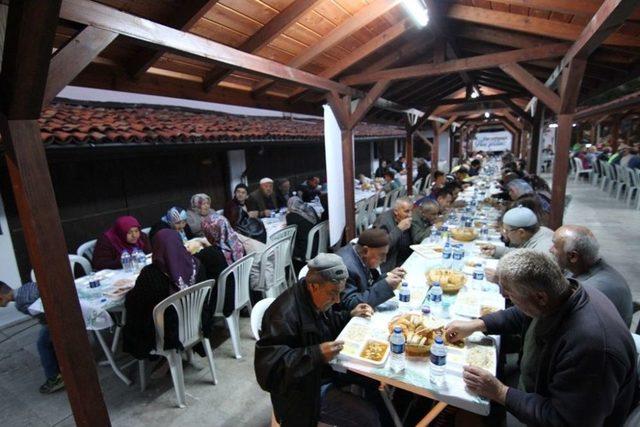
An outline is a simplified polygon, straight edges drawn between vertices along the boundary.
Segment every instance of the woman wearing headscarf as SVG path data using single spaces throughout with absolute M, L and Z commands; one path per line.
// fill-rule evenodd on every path
M 152 241 L 157 232 L 162 229 L 173 229 L 179 234 L 183 242 L 183 243 L 195 237 L 192 232 L 190 227 L 187 223 L 187 213 L 183 208 L 173 206 L 169 209 L 163 217 L 161 217 L 160 221 L 153 225 L 149 233 L 149 239 Z
M 239 239 L 237 234 L 230 225 L 226 218 L 222 216 L 211 216 L 202 221 L 202 227 L 206 238 L 211 246 L 202 249 L 196 256 L 202 263 L 205 269 L 207 279 L 213 279 L 217 281 L 221 272 L 230 265 L 242 258 L 246 254 L 243 246 Z M 227 317 L 232 314 L 234 302 L 234 284 L 231 277 L 225 285 L 225 299 L 223 311 L 224 316 Z M 211 298 L 211 305 L 214 310 L 217 299 L 217 291 Z
M 200 262 L 186 250 L 178 234 L 171 230 L 166 229 L 158 231 L 154 237 L 152 263 L 144 267 L 137 278 L 134 288 L 125 296 L 125 307 L 127 311 L 127 321 L 123 329 L 123 349 L 138 359 L 148 358 L 151 351 L 155 349 L 156 343 L 154 322 L 152 313 L 155 306 L 172 294 L 202 281 L 206 280 L 205 271 Z M 165 312 L 165 350 L 172 349 L 184 350 L 178 335 L 178 321 L 177 314 L 174 309 L 170 307 Z M 203 333 L 208 334 L 211 325 L 209 305 L 205 304 L 203 311 Z
M 318 222 L 318 217 L 315 210 L 308 203 L 304 203 L 299 197 L 293 196 L 288 201 L 287 208 L 286 221 L 287 225 L 297 225 L 297 230 L 295 238 L 293 254 L 295 268 L 298 270 L 306 263 L 305 258 L 309 232 Z
M 140 231 L 140 224 L 137 219 L 131 216 L 121 216 L 115 222 L 113 226 L 98 238 L 95 247 L 92 260 L 93 270 L 112 269 L 122 269 L 120 258 L 124 251 L 131 253 L 136 249 L 140 249 L 145 253 L 150 253 L 151 247 L 148 237 Z
M 204 237 L 204 235 L 201 224 L 202 220 L 208 217 L 212 213 L 211 206 L 211 199 L 207 194 L 199 193 L 192 196 L 190 203 L 192 208 L 187 213 L 187 222 L 194 236 L 199 237 Z

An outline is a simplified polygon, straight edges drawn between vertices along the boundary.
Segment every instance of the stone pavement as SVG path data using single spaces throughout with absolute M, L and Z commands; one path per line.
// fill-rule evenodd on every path
M 226 328 L 221 322 L 214 332 L 215 341 L 219 345 L 214 354 L 218 377 L 218 385 L 212 386 L 208 369 L 198 371 L 191 367 L 185 367 L 187 399 L 188 408 L 181 409 L 175 408 L 175 397 L 170 376 L 157 380 L 149 380 L 149 386 L 144 393 L 140 392 L 136 382 L 130 387 L 125 386 L 108 367 L 99 367 L 100 380 L 113 425 L 118 426 L 176 425 L 249 426 L 269 426 L 271 407 L 267 394 L 260 390 L 255 381 L 253 370 L 253 352 L 255 342 L 251 335 L 248 319 L 241 318 L 241 346 L 244 357 L 240 360 L 234 359 Z M 3 426 L 65 426 L 74 424 L 65 392 L 44 396 L 37 392 L 43 379 L 35 344 L 39 326 L 33 319 L 0 331 L 0 418 Z M 640 301 L 640 264 L 637 257 L 640 252 L 640 212 L 629 208 L 586 183 L 575 183 L 571 180 L 567 191 L 574 196 L 566 215 L 565 223 L 583 224 L 591 228 L 601 243 L 602 251 L 610 263 L 620 270 L 629 282 L 635 299 Z M 137 381 L 137 367 L 133 366 L 126 372 Z M 206 361 L 202 358 L 201 364 L 206 367 Z M 639 319 L 635 316 L 634 327 Z

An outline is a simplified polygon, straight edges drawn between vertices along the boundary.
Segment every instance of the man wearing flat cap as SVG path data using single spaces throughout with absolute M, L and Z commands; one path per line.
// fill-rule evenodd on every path
M 249 199 L 247 201 L 247 206 L 250 216 L 254 217 L 257 216 L 261 218 L 270 216 L 272 211 L 273 212 L 279 208 L 276 196 L 274 192 L 273 183 L 274 182 L 271 178 L 265 177 L 260 180 L 259 184 L 260 184 L 259 188 L 250 193 Z
M 263 318 L 260 339 L 256 344 L 254 367 L 257 380 L 262 389 L 270 393 L 275 417 L 281 426 L 316 426 L 319 421 L 333 425 L 356 425 L 379 426 L 379 416 L 374 405 L 359 397 L 340 389 L 336 383 L 338 379 L 329 364 L 342 350 L 344 342 L 334 341 L 352 316 L 370 317 L 374 311 L 366 304 L 360 304 L 350 311 L 338 311 L 331 308 L 340 301 L 340 296 L 348 276 L 347 269 L 341 258 L 334 254 L 320 254 L 308 263 L 309 271 L 304 279 L 285 291 L 269 306 Z
M 362 303 L 375 307 L 394 297 L 394 291 L 400 285 L 405 274 L 404 270 L 398 267 L 385 275 L 380 275 L 378 268 L 386 259 L 390 242 L 389 234 L 383 229 L 374 228 L 368 229 L 361 233 L 355 245 L 348 244 L 335 253 L 341 257 L 348 271 L 348 276 L 342 298 L 342 308 L 350 310 Z

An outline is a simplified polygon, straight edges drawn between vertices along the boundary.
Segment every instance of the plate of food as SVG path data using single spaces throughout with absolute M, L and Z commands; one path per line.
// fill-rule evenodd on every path
M 473 343 L 469 343 L 467 349 L 465 361 L 467 365 L 478 367 L 486 370 L 493 374 L 496 372 L 497 355 L 495 347 L 492 345 L 486 345 Z
M 388 342 L 375 338 L 370 320 L 357 317 L 353 317 L 335 340 L 344 342 L 343 348 L 339 355 L 339 359 L 353 361 L 378 366 L 384 365 L 389 354 L 389 346 Z
M 415 252 L 424 257 L 428 259 L 436 259 L 440 258 L 443 250 L 443 246 L 442 245 L 430 243 L 431 244 L 419 244 L 411 245 L 410 248 Z
M 370 339 L 366 341 L 366 342 L 359 355 L 360 359 L 366 361 L 375 365 L 381 365 L 385 363 L 390 351 L 390 347 L 388 342 Z
M 455 270 L 439 268 L 435 268 L 430 270 L 426 275 L 429 284 L 433 284 L 434 282 L 438 282 L 445 293 L 456 293 L 464 286 L 467 280 L 466 276 L 461 272 Z

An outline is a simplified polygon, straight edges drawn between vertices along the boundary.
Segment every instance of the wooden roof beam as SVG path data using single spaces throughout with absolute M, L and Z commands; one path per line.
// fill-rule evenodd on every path
M 436 100 L 436 101 L 426 104 L 425 107 L 428 106 L 456 105 L 461 104 L 474 104 L 486 102 L 491 101 L 498 101 L 509 100 L 512 98 L 520 98 L 526 96 L 528 96 L 528 92 L 524 92 L 520 91 L 522 92 L 482 96 L 475 98 L 457 98 Z
M 532 8 L 572 15 L 576 15 L 590 17 L 597 12 L 602 3 L 602 0 L 565 0 L 561 1 L 553 0 L 493 0 L 494 2 L 525 7 L 526 8 Z M 635 20 L 640 20 L 640 10 L 635 10 L 630 17 Z
M 183 31 L 188 31 L 220 0 L 185 0 L 180 3 L 180 7 L 175 8 L 169 20 L 161 23 L 173 28 Z M 144 73 L 164 54 L 164 50 L 153 49 L 145 47 L 142 51 L 136 53 L 134 57 L 130 58 L 127 64 L 127 69 L 129 73 L 134 79 L 138 79 Z
M 362 8 L 356 13 L 342 23 L 325 36 L 320 39 L 320 41 L 306 49 L 301 53 L 286 64 L 290 67 L 299 69 L 327 50 L 339 43 L 373 21 L 386 13 L 399 4 L 401 0 L 374 0 L 373 2 Z M 253 93 L 257 96 L 263 94 L 275 83 L 269 79 L 265 79 L 260 81 L 253 86 Z
M 501 69 L 526 89 L 530 91 L 534 95 L 541 99 L 544 104 L 557 114 L 560 110 L 560 97 L 536 78 L 529 73 L 521 66 L 515 63 L 501 65 Z
M 461 71 L 469 71 L 496 67 L 506 63 L 531 61 L 531 60 L 552 58 L 565 55 L 567 44 L 559 43 L 524 49 L 513 50 L 491 54 L 453 60 L 438 64 L 429 63 L 374 72 L 356 74 L 348 76 L 341 80 L 344 84 L 354 85 L 371 83 L 386 79 L 400 80 L 455 73 Z
M 256 52 L 266 46 L 288 28 L 293 25 L 303 16 L 323 0 L 295 0 L 257 31 L 238 47 L 239 50 L 250 53 Z M 207 72 L 204 78 L 203 87 L 205 91 L 209 91 L 216 86 L 229 75 L 233 71 L 223 68 L 217 68 Z
M 158 48 L 165 49 L 211 61 L 220 65 L 233 68 L 250 73 L 285 81 L 327 92 L 333 91 L 343 94 L 356 94 L 354 90 L 344 85 L 258 56 L 252 55 L 202 37 L 155 23 L 149 20 L 131 15 L 101 4 L 87 0 L 63 0 L 60 17 L 67 20 L 115 32 L 152 45 Z

